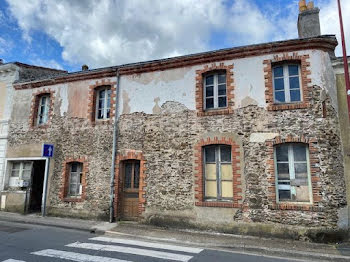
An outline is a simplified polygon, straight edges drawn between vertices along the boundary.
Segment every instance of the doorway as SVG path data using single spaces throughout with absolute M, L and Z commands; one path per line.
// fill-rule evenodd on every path
M 31 183 L 30 196 L 28 210 L 29 213 L 39 212 L 41 211 L 42 199 L 43 188 L 45 169 L 45 160 L 36 160 L 38 161 L 33 161 L 33 166 Z
M 135 220 L 138 218 L 139 202 L 139 193 L 140 171 L 140 160 L 127 160 L 122 162 L 122 200 L 121 207 L 122 213 L 121 215 L 123 219 L 128 220 Z

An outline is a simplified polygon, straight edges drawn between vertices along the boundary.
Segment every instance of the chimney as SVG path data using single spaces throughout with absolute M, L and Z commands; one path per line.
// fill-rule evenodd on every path
M 299 38 L 304 38 L 320 36 L 321 34 L 320 26 L 319 13 L 319 8 L 315 7 L 313 1 L 309 1 L 308 5 L 307 3 L 306 5 L 306 0 L 300 0 L 299 3 L 298 29 L 298 31 Z
M 0 65 L 4 64 L 3 63 L 3 59 L 0 58 Z
M 86 71 L 90 68 L 85 64 L 83 65 L 82 66 L 82 71 Z

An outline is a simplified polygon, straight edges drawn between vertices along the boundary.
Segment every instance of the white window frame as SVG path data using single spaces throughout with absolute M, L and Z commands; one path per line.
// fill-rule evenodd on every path
M 68 184 L 67 197 L 70 198 L 80 198 L 82 194 L 82 184 L 83 168 L 83 163 L 81 162 L 70 162 L 69 164 L 68 162 L 69 168 L 69 175 Z M 76 186 L 77 194 L 72 194 L 71 190 L 70 192 L 71 186 L 72 173 L 76 173 L 77 174 L 74 174 L 78 176 L 78 180 L 76 183 L 72 183 L 77 185 Z M 77 170 L 76 172 L 72 172 L 72 164 L 75 164 L 73 163 L 77 163 Z
M 13 160 L 15 161 L 10 161 L 10 167 L 8 173 L 8 187 L 19 187 L 16 185 L 20 180 L 24 180 L 23 176 L 24 166 L 25 163 L 30 163 L 30 169 L 32 173 L 33 171 L 33 161 L 27 160 Z M 13 167 L 15 163 L 19 163 L 20 165 L 18 176 L 13 177 L 12 175 Z
M 37 125 L 43 125 L 47 124 L 49 115 L 50 105 L 50 94 L 45 94 L 40 96 L 39 101 L 37 115 Z M 44 96 L 46 98 L 45 103 L 46 104 L 43 104 L 43 100 Z M 42 123 L 40 123 L 40 120 L 42 116 Z M 43 107 L 43 111 L 41 110 Z
M 301 79 L 301 68 L 300 64 L 296 63 L 287 63 L 283 64 L 278 64 L 273 66 L 272 69 L 273 81 L 272 79 L 273 85 L 273 95 L 274 103 L 279 104 L 294 103 L 298 103 L 303 102 L 303 91 Z M 292 66 L 290 65 L 298 66 L 299 89 L 300 91 L 300 101 L 291 101 L 290 93 L 289 76 L 288 66 Z M 275 94 L 275 83 L 274 68 L 277 67 L 283 67 L 283 77 L 277 77 L 277 79 L 279 79 L 283 78 L 284 82 L 284 84 L 285 102 L 280 102 L 276 101 Z
M 211 110 L 227 108 L 228 106 L 228 94 L 227 79 L 227 75 L 225 71 L 220 72 L 219 70 L 218 72 L 205 74 L 203 77 L 204 78 L 203 85 L 203 90 L 204 90 L 203 94 L 204 106 L 204 110 Z M 212 108 L 207 108 L 206 103 L 206 97 L 207 99 L 206 92 L 206 87 L 207 89 L 206 81 L 208 76 L 212 76 L 214 77 L 213 82 L 213 89 L 214 107 Z M 218 92 L 218 85 L 219 87 L 218 80 L 218 76 L 225 74 L 226 95 L 219 95 Z M 219 97 L 226 97 L 226 106 L 224 107 L 219 107 Z
M 107 115 L 107 114 L 108 109 L 110 114 L 111 112 L 111 107 L 107 107 L 108 101 L 108 91 L 112 92 L 111 91 L 111 87 L 109 86 L 104 86 L 96 89 L 96 98 L 95 119 L 98 120 L 105 120 L 110 119 L 110 115 L 108 118 Z M 98 118 L 99 114 L 99 105 L 100 95 L 101 91 L 105 91 L 104 103 L 103 112 L 103 116 L 102 118 Z M 112 99 L 110 94 L 110 106 L 111 104 L 111 99 Z
M 279 203 L 303 204 L 312 204 L 313 202 L 313 197 L 311 179 L 310 161 L 309 156 L 309 149 L 307 145 L 305 146 L 306 150 L 306 158 L 307 170 L 308 180 L 309 198 L 309 202 L 295 201 L 280 201 L 279 198 L 279 189 L 292 190 L 292 186 L 290 185 L 279 185 L 278 177 L 277 162 L 276 147 L 274 147 L 274 160 L 275 178 L 276 198 L 276 202 Z M 304 161 L 294 161 L 294 158 L 293 145 L 297 143 L 287 143 L 288 145 L 288 154 L 289 174 L 290 178 L 288 181 L 284 180 L 287 182 L 295 178 L 295 173 L 294 164 L 300 162 L 306 162 Z M 280 161 L 279 163 L 284 163 Z
M 232 179 L 230 180 L 223 180 L 222 178 L 221 169 L 221 165 L 224 164 L 230 164 L 232 168 L 232 149 L 231 145 L 219 144 L 217 145 L 212 145 L 204 146 L 202 150 L 203 150 L 203 171 L 204 169 L 203 175 L 203 179 L 204 197 L 205 201 L 228 201 L 232 202 L 234 197 L 230 198 L 223 198 L 222 195 L 222 181 L 232 181 L 233 184 L 233 173 L 232 175 Z M 214 147 L 215 149 L 215 154 L 216 174 L 217 194 L 216 198 L 211 197 L 207 197 L 206 188 L 205 182 L 207 181 L 206 177 L 206 173 L 205 166 L 207 162 L 206 161 L 206 151 L 205 149 L 210 147 Z M 231 156 L 230 162 L 225 162 L 221 161 L 221 147 L 229 147 Z M 213 162 L 208 162 L 211 163 L 215 163 Z

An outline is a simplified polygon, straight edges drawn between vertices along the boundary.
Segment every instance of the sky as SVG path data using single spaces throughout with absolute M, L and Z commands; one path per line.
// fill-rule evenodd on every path
M 297 38 L 298 0 L 54 0 L 0 0 L 0 57 L 6 62 L 20 62 L 71 71 L 80 71 L 81 65 L 86 64 L 91 68 L 96 68 L 176 56 L 231 47 Z M 322 34 L 336 34 L 339 42 L 339 22 L 336 0 L 314 0 L 315 5 L 321 9 L 320 14 L 321 30 Z M 350 52 L 350 16 L 343 15 L 348 54 Z M 343 14 L 350 14 L 350 0 L 342 0 Z M 342 56 L 340 45 L 337 46 L 336 55 Z

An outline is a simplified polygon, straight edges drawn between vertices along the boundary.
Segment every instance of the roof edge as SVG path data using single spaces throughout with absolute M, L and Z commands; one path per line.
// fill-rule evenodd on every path
M 333 52 L 338 43 L 335 35 L 323 35 L 317 37 L 298 39 L 285 40 L 244 46 L 235 47 L 205 52 L 187 55 L 175 57 L 128 64 L 118 66 L 82 71 L 60 75 L 53 77 L 53 78 L 15 84 L 15 89 L 25 89 L 57 84 L 69 81 L 69 82 L 104 77 L 113 76 L 118 69 L 121 75 L 125 75 L 171 69 L 175 68 L 195 65 L 233 59 L 284 52 L 290 52 L 311 49 L 317 49 L 329 52 Z

